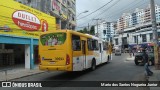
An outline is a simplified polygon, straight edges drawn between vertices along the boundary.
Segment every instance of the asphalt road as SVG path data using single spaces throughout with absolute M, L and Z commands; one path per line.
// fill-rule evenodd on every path
M 142 66 L 136 66 L 134 63 L 134 61 L 126 61 L 126 57 L 127 58 L 129 54 L 122 54 L 122 56 L 113 56 L 113 60 L 110 61 L 110 63 L 101 65 L 97 67 L 95 71 L 85 70 L 87 71 L 79 72 L 65 72 L 59 71 L 51 72 L 47 72 L 40 74 L 35 75 L 22 78 L 13 81 L 65 81 L 63 80 L 68 81 L 145 81 L 144 72 L 144 67 Z M 149 88 L 147 87 L 110 87 L 51 87 L 49 88 L 23 88 L 23 90 L 30 90 L 28 89 L 35 90 L 105 90 L 103 89 L 108 90 L 149 90 Z M 22 90 L 22 88 L 0 88 L 0 90 Z M 60 86 L 68 83 L 62 83 L 58 84 Z

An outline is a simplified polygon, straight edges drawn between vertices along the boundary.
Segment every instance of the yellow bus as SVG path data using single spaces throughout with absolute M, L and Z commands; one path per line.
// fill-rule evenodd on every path
M 93 70 L 95 69 L 97 65 L 108 62 L 110 58 L 110 56 L 107 50 L 107 43 L 94 36 L 80 33 L 75 31 L 69 30 L 56 30 L 58 31 L 47 32 L 41 33 L 39 40 L 39 57 L 40 61 L 39 68 L 41 70 L 56 71 L 54 70 L 69 71 L 82 71 L 87 69 L 90 68 Z

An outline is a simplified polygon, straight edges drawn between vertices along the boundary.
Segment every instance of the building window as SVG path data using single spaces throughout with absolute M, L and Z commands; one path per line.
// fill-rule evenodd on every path
M 147 42 L 146 34 L 143 34 L 142 37 L 142 42 Z
M 75 21 L 75 17 L 73 16 L 72 15 L 72 20 Z
M 103 30 L 103 34 L 106 34 L 106 30 Z
M 67 13 L 66 8 L 62 5 L 61 9 L 64 15 L 65 14 L 66 16 Z
M 158 38 L 160 38 L 160 32 L 158 32 Z
M 115 39 L 115 44 L 118 45 L 118 39 Z
M 65 4 L 66 4 L 66 0 L 62 0 L 62 3 Z
M 150 35 L 150 42 L 153 38 L 153 33 L 148 34 Z
M 134 43 L 137 43 L 137 40 L 135 35 L 134 38 Z

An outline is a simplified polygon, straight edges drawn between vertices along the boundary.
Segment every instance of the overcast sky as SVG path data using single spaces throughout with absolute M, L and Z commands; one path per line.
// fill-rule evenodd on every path
M 80 28 L 81 27 L 87 26 L 89 22 L 90 25 L 93 25 L 97 22 L 94 20 L 93 19 L 101 18 L 99 19 L 105 20 L 110 22 L 114 21 L 118 21 L 117 20 L 122 14 L 123 13 L 133 13 L 136 7 L 137 8 L 143 8 L 147 7 L 150 2 L 150 0 L 76 0 L 76 9 L 77 15 L 80 15 L 77 18 L 77 26 L 80 27 L 77 29 L 81 29 Z M 85 18 L 81 18 L 87 15 L 96 10 L 104 5 L 107 4 L 106 6 L 94 13 Z M 156 4 L 160 5 L 160 0 L 155 0 L 155 4 Z M 86 10 L 90 11 L 86 13 L 82 13 L 82 12 L 86 11 Z M 81 12 L 82 14 L 80 14 Z M 84 28 L 81 28 L 82 29 Z

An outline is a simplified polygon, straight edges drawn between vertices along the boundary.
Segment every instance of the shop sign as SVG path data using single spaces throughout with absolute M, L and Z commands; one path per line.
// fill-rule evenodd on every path
M 24 30 L 35 31 L 39 30 L 41 25 L 40 22 L 40 21 L 34 14 L 24 11 L 17 11 L 13 13 L 12 19 L 17 26 Z

